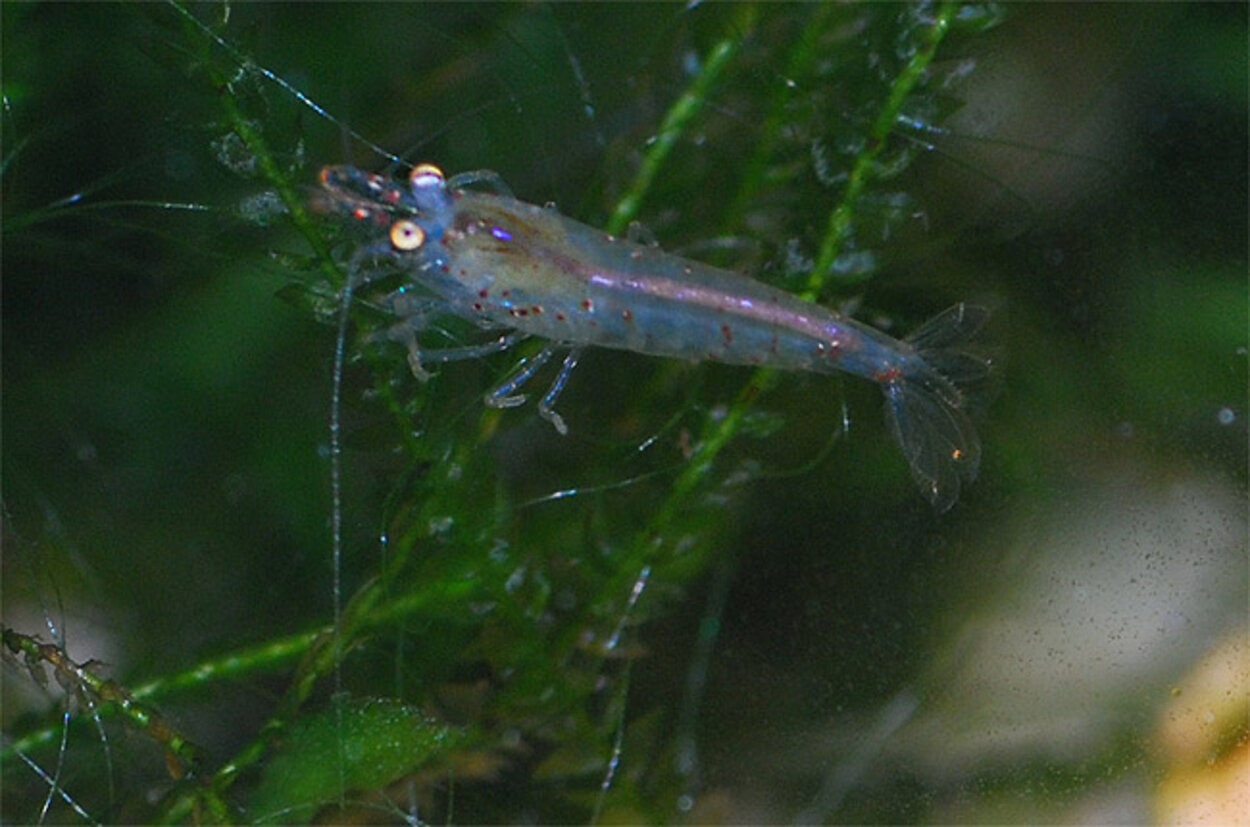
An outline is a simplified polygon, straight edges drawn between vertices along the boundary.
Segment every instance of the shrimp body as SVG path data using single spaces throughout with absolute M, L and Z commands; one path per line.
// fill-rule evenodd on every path
M 887 398 L 887 421 L 925 495 L 941 510 L 957 499 L 960 481 L 974 478 L 981 451 L 957 384 L 983 375 L 990 365 L 958 347 L 981 328 L 987 314 L 979 308 L 957 304 L 902 341 L 833 311 L 747 277 L 607 234 L 542 207 L 504 195 L 464 189 L 463 184 L 484 180 L 502 186 L 490 172 L 469 173 L 446 180 L 436 167 L 421 164 L 412 171 L 409 187 L 346 166 L 323 169 L 321 209 L 349 215 L 374 236 L 361 255 L 383 261 L 406 276 L 403 292 L 419 287 L 429 298 L 418 303 L 417 327 L 430 311 L 462 316 L 485 328 L 541 337 L 570 348 L 597 346 L 660 356 L 826 373 L 843 371 L 880 383 Z M 571 368 L 572 355 L 540 408 L 563 431 L 563 423 L 549 408 Z M 513 404 L 519 397 L 495 394 L 495 404 Z M 510 392 L 533 373 L 531 369 L 506 387 Z M 410 340 L 416 370 L 415 338 Z M 404 301 L 394 305 L 402 316 Z

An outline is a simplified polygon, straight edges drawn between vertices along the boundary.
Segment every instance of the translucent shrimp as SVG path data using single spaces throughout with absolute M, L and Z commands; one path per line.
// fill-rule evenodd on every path
M 556 352 L 568 352 L 554 382 L 539 402 L 539 411 L 562 435 L 568 429 L 553 407 L 584 346 L 598 346 L 660 356 L 826 373 L 842 371 L 876 381 L 885 393 L 887 422 L 923 495 L 941 512 L 957 500 L 961 485 L 976 478 L 981 445 L 966 412 L 963 386 L 984 377 L 991 363 L 963 349 L 988 319 L 986 309 L 956 304 L 901 341 L 828 309 L 749 278 L 610 235 L 542 207 L 515 200 L 495 174 L 481 170 L 448 178 L 434 165 L 421 164 L 403 184 L 344 165 L 324 168 L 316 208 L 347 217 L 370 238 L 355 259 L 388 274 L 402 273 L 404 284 L 392 295 L 391 306 L 402 320 L 391 333 L 407 345 L 413 373 L 424 380 L 426 362 L 472 357 L 505 349 L 529 335 L 548 340 L 548 345 L 484 398 L 488 406 L 511 407 L 525 401 L 519 390 Z M 420 352 L 415 335 L 435 315 L 456 315 L 502 335 L 482 346 Z M 485 184 L 495 192 L 465 189 L 472 184 Z

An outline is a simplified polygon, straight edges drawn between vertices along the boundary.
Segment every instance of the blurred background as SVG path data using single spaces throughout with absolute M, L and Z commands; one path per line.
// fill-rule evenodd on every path
M 443 368 L 428 386 L 410 379 L 401 351 L 370 340 L 371 317 L 358 317 L 345 384 L 344 601 L 368 584 L 406 541 L 423 562 L 409 572 L 422 589 L 442 576 L 483 585 L 468 600 L 435 591 L 344 664 L 348 693 L 394 699 L 465 728 L 472 745 L 381 780 L 422 790 L 419 817 L 466 821 L 916 822 L 1165 821 L 1246 813 L 1250 750 L 1247 746 L 1247 8 L 1238 4 L 965 6 L 892 131 L 822 299 L 899 335 L 958 300 L 993 308 L 987 339 L 1003 368 L 980 402 L 983 471 L 950 513 L 937 516 L 917 494 L 883 424 L 878 390 L 855 379 L 783 376 L 684 500 L 674 493 L 693 447 L 738 395 L 749 371 L 591 351 L 559 403 L 572 434 L 562 440 L 528 407 L 483 416 L 479 396 L 516 363 L 513 353 Z M 605 227 L 681 100 L 697 106 L 636 215 L 666 248 L 800 290 L 874 118 L 922 42 L 930 6 L 420 5 L 195 5 L 201 29 L 170 5 L 3 5 L 3 624 L 65 645 L 69 655 L 132 687 L 333 622 L 329 437 L 335 297 L 307 237 L 283 209 L 273 178 L 309 192 L 323 163 L 402 173 L 348 130 L 409 161 L 497 171 L 520 198 Z M 95 820 L 147 820 L 169 782 L 144 735 L 123 727 L 56 729 L 65 698 L 4 667 L 4 819 L 39 818 L 51 782 Z M 156 703 L 219 766 L 255 737 L 289 684 L 294 663 L 275 658 L 254 670 L 204 678 Z M 621 652 L 581 662 L 572 638 L 602 639 L 623 632 Z M 272 762 L 231 799 L 256 818 Z M 392 792 L 373 818 L 397 822 L 419 811 Z M 266 171 L 231 112 L 262 135 L 276 167 Z M 351 241 L 318 224 L 332 257 L 349 253 Z M 546 681 L 588 686 L 547 704 Z M 55 795 L 48 820 L 82 817 Z M 718 48 L 727 49 L 726 69 L 704 88 Z M 633 553 L 649 530 L 662 557 Z M 292 88 L 334 114 L 322 118 Z

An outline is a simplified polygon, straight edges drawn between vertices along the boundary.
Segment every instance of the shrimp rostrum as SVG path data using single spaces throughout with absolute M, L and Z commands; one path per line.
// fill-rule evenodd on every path
M 887 424 L 924 496 L 940 511 L 950 507 L 977 472 L 982 449 L 968 416 L 964 387 L 986 376 L 991 363 L 964 348 L 985 323 L 989 312 L 977 306 L 957 303 L 901 340 L 836 312 L 747 277 L 614 236 L 562 216 L 556 210 L 515 200 L 495 174 L 479 170 L 447 178 L 435 165 L 420 164 L 403 183 L 341 165 L 322 169 L 317 209 L 348 218 L 369 236 L 354 258 L 355 268 L 401 275 L 403 283 L 389 301 L 400 322 L 392 332 L 407 345 L 413 374 L 426 379 L 425 365 L 500 351 L 530 336 L 547 340 L 547 345 L 486 397 L 486 404 L 505 408 L 523 403 L 519 388 L 558 352 L 566 354 L 554 382 L 539 403 L 539 412 L 563 434 L 568 428 L 553 408 L 583 347 L 596 346 L 659 356 L 825 373 L 846 372 L 877 382 L 885 393 Z M 420 350 L 415 335 L 440 314 L 461 317 L 500 335 L 486 345 Z M 468 188 L 482 184 L 493 192 Z

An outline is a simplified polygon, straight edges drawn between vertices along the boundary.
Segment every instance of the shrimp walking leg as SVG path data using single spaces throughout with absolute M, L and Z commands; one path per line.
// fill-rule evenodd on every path
M 515 393 L 523 385 L 533 377 L 535 373 L 545 365 L 556 352 L 558 345 L 551 344 L 545 347 L 537 354 L 523 361 L 519 369 L 510 377 L 501 384 L 487 393 L 484 399 L 486 405 L 497 408 L 511 408 L 524 404 L 527 395 Z
M 526 338 L 523 334 L 503 334 L 493 341 L 477 345 L 429 349 L 423 351 L 418 348 L 409 348 L 409 366 L 419 368 L 429 377 L 428 371 L 424 371 L 424 364 L 442 364 L 447 362 L 480 358 L 507 350 Z M 421 378 L 414 368 L 414 375 Z
M 495 340 L 477 345 L 427 349 L 422 350 L 417 342 L 414 328 L 405 324 L 391 329 L 388 333 L 393 339 L 398 339 L 407 347 L 409 367 L 415 378 L 423 382 L 428 381 L 431 375 L 424 365 L 479 358 L 507 350 L 526 338 L 525 334 L 513 333 L 503 334 Z
M 395 315 L 404 320 L 386 330 L 385 337 L 402 344 L 407 348 L 409 367 L 419 381 L 428 381 L 430 375 L 423 365 L 431 363 L 441 363 L 482 357 L 506 350 L 525 338 L 525 334 L 513 332 L 503 334 L 493 341 L 477 345 L 421 350 L 416 339 L 416 334 L 431 327 L 433 318 L 449 316 L 454 310 L 447 301 L 425 296 L 416 296 L 402 287 L 387 297 L 385 303 Z
M 422 361 L 426 363 L 440 364 L 448 362 L 479 358 L 505 351 L 527 338 L 524 334 L 510 333 L 501 335 L 495 340 L 477 345 L 427 349 L 422 352 Z
M 551 422 L 561 436 L 567 435 L 568 429 L 562 417 L 554 411 L 554 404 L 563 390 L 572 371 L 576 366 L 581 354 L 581 348 L 574 348 L 567 354 L 555 379 L 538 404 L 539 415 Z
M 503 383 L 488 393 L 485 398 L 485 404 L 492 407 L 503 408 L 519 406 L 527 399 L 526 395 L 517 393 L 518 389 L 532 378 L 563 345 L 557 343 L 548 346 L 534 356 L 524 361 L 519 369 Z M 568 429 L 563 419 L 554 409 L 554 405 L 566 384 L 581 355 L 581 348 L 572 348 L 565 357 L 554 381 L 539 402 L 538 409 L 540 415 L 551 423 L 560 435 L 567 435 Z
M 423 366 L 422 354 L 416 338 L 416 333 L 429 327 L 429 319 L 445 311 L 447 303 L 437 300 L 411 296 L 402 289 L 388 297 L 387 303 L 395 314 L 404 320 L 386 330 L 386 337 L 402 344 L 407 348 L 409 367 L 415 378 L 422 382 L 429 381 L 430 375 Z

